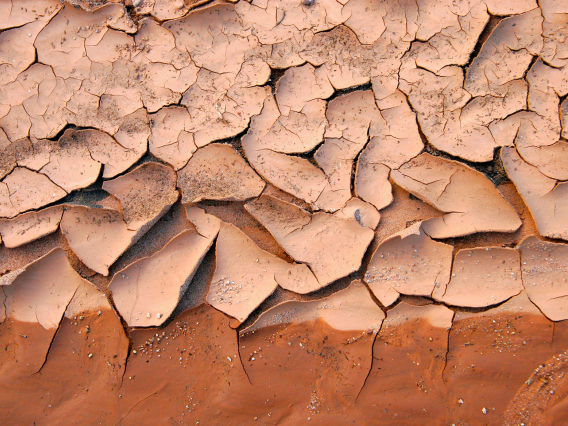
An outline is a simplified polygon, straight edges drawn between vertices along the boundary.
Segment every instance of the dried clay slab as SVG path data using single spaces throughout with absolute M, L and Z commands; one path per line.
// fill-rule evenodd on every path
M 455 257 L 452 270 L 452 275 L 449 283 L 435 288 L 432 298 L 450 305 L 476 308 L 494 305 L 502 302 L 520 293 L 523 289 L 523 285 L 520 267 L 520 254 L 518 250 L 507 248 L 480 248 L 460 250 Z
M 524 240 L 519 247 L 522 255 L 522 276 L 527 295 L 534 304 L 552 321 L 562 321 L 568 319 L 568 277 L 567 273 L 568 267 L 568 245 L 541 240 L 533 235 Z
M 163 21 L 183 17 L 192 9 L 206 3 L 206 1 L 200 0 L 148 0 L 141 2 L 133 2 L 136 12 L 141 15 L 149 13 L 158 20 Z
M 207 299 L 212 306 L 242 322 L 275 290 L 278 285 L 286 289 L 300 293 L 306 293 L 316 290 L 321 287 L 309 268 L 302 264 L 291 264 L 261 249 L 241 231 L 233 225 L 222 223 L 216 245 L 216 268 Z
M 334 89 L 327 77 L 321 73 L 319 69 L 315 69 L 311 64 L 308 63 L 299 67 L 289 68 L 278 81 L 276 89 L 276 98 L 280 112 L 285 116 L 289 115 L 291 111 L 300 112 L 308 102 L 317 99 L 326 99 L 334 93 Z
M 502 148 L 501 156 L 505 170 L 519 192 L 524 201 L 530 210 L 535 221 L 539 232 L 543 236 L 568 240 L 568 223 L 566 219 L 568 212 L 568 184 L 564 182 L 559 182 L 544 175 L 535 167 L 525 162 L 514 148 Z
M 35 60 L 36 50 L 35 52 L 34 42 L 37 35 L 48 22 L 43 21 L 36 21 L 17 28 L 4 31 L 0 34 L 0 68 L 2 72 L 0 76 L 0 84 L 3 86 L 17 79 L 18 75 L 30 66 Z
M 61 229 L 67 240 L 71 249 L 87 267 L 103 275 L 108 276 L 109 268 L 127 248 L 134 244 L 141 235 L 138 231 L 129 229 L 120 212 L 112 209 L 102 208 L 92 208 L 80 206 L 74 206 L 65 208 L 60 225 Z
M 381 118 L 375 126 L 371 125 L 369 136 L 370 140 L 361 153 L 358 160 L 355 175 L 355 191 L 358 196 L 374 205 L 380 210 L 390 204 L 393 199 L 389 176 L 390 169 L 396 169 L 419 154 L 424 147 L 418 129 L 415 112 L 411 110 L 404 94 L 398 90 L 394 94 L 377 102 L 380 109 Z
M 311 214 L 296 206 L 266 195 L 263 195 L 254 201 L 244 206 L 274 237 L 284 249 L 295 261 L 308 264 L 322 287 L 359 269 L 366 249 L 374 237 L 374 233 L 371 229 L 362 226 L 354 219 L 345 220 L 340 217 L 321 212 Z
M 378 305 L 374 302 L 365 286 L 361 281 L 355 280 L 348 287 L 329 296 L 315 301 L 290 301 L 279 304 L 263 313 L 253 324 L 241 331 L 241 335 L 264 328 L 278 325 L 295 324 L 307 322 L 314 322 L 321 318 L 333 329 L 341 331 L 365 331 L 375 334 L 379 332 L 385 315 Z
M 370 203 L 380 210 L 392 202 L 391 186 L 388 179 L 390 168 L 396 168 L 420 153 L 423 146 L 418 130 L 415 115 L 411 110 L 404 96 L 400 91 L 376 103 L 372 91 L 356 91 L 340 96 L 329 102 L 326 114 L 329 122 L 326 130 L 324 143 L 313 156 L 326 175 L 329 183 L 315 203 L 316 207 L 330 211 L 334 211 L 346 202 L 351 196 L 352 165 L 358 156 L 355 184 L 355 191 L 357 196 Z
M 146 232 L 162 215 L 166 213 L 177 200 L 179 196 L 176 186 L 176 175 L 171 167 L 159 163 L 149 162 L 141 165 L 125 175 L 103 183 L 103 189 L 111 194 L 120 201 L 124 218 L 129 230 Z
M 22 214 L 12 219 L 0 219 L 0 234 L 4 243 L 7 248 L 15 248 L 35 240 L 52 233 L 58 229 L 63 212 L 63 206 L 52 206 L 36 212 L 30 212 Z
M 22 167 L 16 167 L 0 184 L 0 217 L 13 217 L 20 213 L 39 208 L 56 201 L 66 196 L 67 192 L 60 187 L 54 184 L 47 176 Z
M 543 47 L 542 32 L 542 17 L 540 9 L 536 8 L 522 14 L 504 19 L 500 22 L 483 45 L 479 53 L 468 68 L 464 86 L 466 90 L 474 96 L 482 96 L 493 92 L 498 95 L 499 88 L 513 80 L 522 78 L 534 55 L 538 55 Z
M 479 37 L 484 29 L 490 17 L 485 3 L 481 1 L 468 3 L 469 9 L 465 14 L 460 13 L 452 23 L 446 22 L 442 19 L 439 21 L 444 22 L 443 29 L 431 37 L 425 42 L 418 41 L 414 43 L 411 50 L 411 54 L 415 59 L 418 66 L 429 70 L 435 73 L 446 66 L 451 65 L 466 65 L 478 41 Z
M 47 21 L 62 8 L 62 3 L 58 0 L 20 0 L 16 2 L 11 0 L 0 3 L 0 29 L 4 29 L 16 27 L 20 27 L 26 24 L 36 21 Z
M 220 225 L 220 219 L 213 215 L 206 213 L 202 208 L 189 206 L 185 209 L 188 220 L 194 225 L 197 232 L 202 236 L 208 239 L 214 239 L 217 235 L 219 231 Z
M 140 158 L 144 151 L 137 149 L 128 149 L 123 147 L 112 137 L 106 133 L 95 129 L 76 130 L 68 129 L 57 141 L 47 140 L 39 140 L 32 143 L 28 141 L 28 145 L 17 153 L 17 164 L 46 175 L 49 179 L 67 192 L 87 187 L 96 181 L 100 174 L 100 169 L 104 166 L 102 178 L 111 178 L 123 172 Z
M 130 135 L 123 135 L 124 130 L 118 132 L 114 135 L 123 141 L 120 144 L 116 139 L 104 132 L 93 129 L 78 130 L 76 131 L 70 130 L 66 131 L 60 140 L 66 137 L 71 137 L 74 143 L 86 146 L 88 149 L 91 157 L 96 161 L 104 165 L 102 177 L 106 179 L 112 178 L 125 171 L 137 161 L 145 153 L 145 142 L 143 147 L 131 140 L 140 130 L 140 122 L 136 125 L 134 121 L 143 121 L 141 117 L 133 117 L 133 123 L 127 123 L 127 128 L 125 131 Z
M 325 173 L 328 182 L 315 204 L 316 208 L 328 211 L 334 211 L 344 205 L 351 196 L 351 179 L 353 163 L 366 144 L 369 137 L 375 137 L 380 130 L 384 121 L 381 116 L 373 94 L 371 90 L 363 91 L 359 90 L 339 96 L 328 103 L 326 114 L 328 123 L 325 129 L 325 141 L 317 150 L 314 157 L 318 165 Z M 367 201 L 372 202 L 374 201 L 356 194 Z M 390 192 L 390 186 L 387 181 L 386 187 Z M 378 208 L 383 207 L 373 203 Z M 378 181 L 376 186 L 381 187 Z
M 448 330 L 452 327 L 452 321 L 454 316 L 454 312 L 445 306 L 432 304 L 422 305 L 412 305 L 403 301 L 387 312 L 387 316 L 383 324 L 383 332 L 387 332 L 390 327 L 401 326 L 409 323 L 425 320 L 433 327 Z
M 526 109 L 527 99 L 527 83 L 523 80 L 514 80 L 499 88 L 498 94 L 488 94 L 474 98 L 463 88 L 464 76 L 462 68 L 455 66 L 444 67 L 439 73 L 435 74 L 417 66 L 415 60 L 408 54 L 403 59 L 400 75 L 400 90 L 407 94 L 410 103 L 416 112 L 423 133 L 430 143 L 440 150 L 473 162 L 484 162 L 493 160 L 495 147 L 508 144 L 500 138 L 493 135 L 490 126 L 521 110 Z
M 241 201 L 258 196 L 265 187 L 265 183 L 237 152 L 229 145 L 213 143 L 201 148 L 195 152 L 185 167 L 178 171 L 177 185 L 182 189 L 182 203 L 192 203 L 204 200 L 235 201 Z
M 391 172 L 392 179 L 399 185 L 408 191 L 446 214 L 439 218 L 433 218 L 424 222 L 422 226 L 423 231 L 431 237 L 436 239 L 462 236 L 477 232 L 513 232 L 521 226 L 521 221 L 513 207 L 504 199 L 491 182 L 484 175 L 461 163 L 424 153 Z
M 248 160 L 254 169 L 267 181 L 277 187 L 309 203 L 315 202 L 321 194 L 327 184 L 327 179 L 323 171 L 311 164 L 307 159 L 290 155 L 274 150 L 274 139 L 270 134 L 281 115 L 274 97 L 270 95 L 264 103 L 261 113 L 251 119 L 251 123 L 248 133 L 242 137 L 241 142 Z
M 348 15 L 343 13 L 343 2 L 335 0 L 313 3 L 306 7 L 292 0 L 281 1 L 277 0 L 269 0 L 264 2 L 244 3 L 237 2 L 236 9 L 240 18 L 248 25 L 252 27 L 257 31 L 253 32 L 263 45 L 271 45 L 292 39 L 300 39 L 305 36 L 308 38 L 314 33 L 328 30 L 344 22 Z
M 568 52 L 565 41 L 568 34 L 568 20 L 566 16 L 568 13 L 568 5 L 564 2 L 560 2 L 552 0 L 543 0 L 539 2 L 544 20 L 543 25 L 543 31 L 544 45 L 540 56 L 553 67 L 560 67 L 568 65 Z
M 378 247 L 370 261 L 364 279 L 379 301 L 385 306 L 390 306 L 397 300 L 400 294 L 431 297 L 435 288 L 446 285 L 449 281 L 452 264 L 453 250 L 452 246 L 433 240 L 420 229 L 423 222 L 419 222 L 389 238 Z
M 164 248 L 151 256 L 140 260 L 117 272 L 114 276 L 109 286 L 115 304 L 120 314 L 130 327 L 140 327 L 159 326 L 167 320 L 177 305 L 179 300 L 189 285 L 193 276 L 217 234 L 213 233 L 210 237 L 204 237 L 191 228 L 179 234 L 166 244 Z
M 20 274 L 8 285 L 1 287 L 5 298 L 0 317 L 5 320 L 0 326 L 2 333 L 9 340 L 13 340 L 15 344 L 9 345 L 0 357 L 0 369 L 10 368 L 10 375 L 25 372 L 32 374 L 38 371 L 42 367 L 58 327 L 67 308 L 78 288 L 86 282 L 71 266 L 63 250 L 58 247 L 24 268 Z M 33 334 L 27 335 L 28 331 L 18 334 L 19 329 L 24 330 L 34 330 Z
M 96 181 L 100 173 L 102 165 L 97 161 L 92 156 L 88 146 L 85 142 L 85 137 L 79 138 L 75 135 L 75 130 L 67 130 L 57 142 L 52 143 L 49 149 L 49 162 L 41 168 L 40 172 L 46 175 L 49 179 L 62 188 L 67 192 L 87 187 Z

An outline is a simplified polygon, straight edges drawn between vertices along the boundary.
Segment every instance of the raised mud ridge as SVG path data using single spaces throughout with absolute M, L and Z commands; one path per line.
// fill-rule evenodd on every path
M 568 0 L 124 0 L 0 0 L 0 423 L 8 425 L 511 425 L 568 425 Z

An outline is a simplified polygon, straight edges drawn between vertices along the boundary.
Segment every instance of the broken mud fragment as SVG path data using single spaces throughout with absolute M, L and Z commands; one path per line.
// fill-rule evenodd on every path
M 239 229 L 229 224 L 222 223 L 216 245 L 216 268 L 207 299 L 208 303 L 223 312 L 235 318 L 242 323 L 279 285 L 284 288 L 299 293 L 308 293 L 322 287 L 307 266 L 302 264 L 291 264 L 261 249 Z
M 263 195 L 256 200 L 246 205 L 246 209 L 267 229 L 290 256 L 297 262 L 306 263 L 313 272 L 322 287 L 338 279 L 346 276 L 360 268 L 363 256 L 374 235 L 373 231 L 368 228 L 361 227 L 356 220 L 346 220 L 327 213 L 319 212 L 312 215 L 298 207 L 269 196 Z
M 566 16 L 568 12 L 568 8 L 565 3 L 549 0 L 544 0 L 539 2 L 544 20 L 542 25 L 543 47 L 541 54 L 542 59 L 554 67 L 565 67 L 568 63 L 568 51 L 565 44 L 568 34 L 568 20 Z
M 568 190 L 568 185 L 563 182 L 559 182 L 544 175 L 535 167 L 525 162 L 514 148 L 504 148 L 500 154 L 507 174 L 516 187 L 527 206 L 530 210 L 538 228 L 539 233 L 544 236 L 568 240 L 568 225 L 564 219 L 568 206 L 566 194 Z
M 0 4 L 0 29 L 4 30 L 10 28 L 20 27 L 26 24 L 36 21 L 48 21 L 61 9 L 62 5 L 59 0 L 21 0 L 16 2 L 9 0 Z
M 511 81 L 522 78 L 532 60 L 532 56 L 540 53 L 543 43 L 541 34 L 542 28 L 542 17 L 540 9 L 536 8 L 525 13 L 503 19 L 497 26 L 483 45 L 478 55 L 472 62 L 466 73 L 464 88 L 473 96 L 484 96 L 488 94 L 499 95 L 501 88 Z
M 348 288 L 337 292 L 330 296 L 314 301 L 291 301 L 280 304 L 264 312 L 254 323 L 240 331 L 241 336 L 267 327 L 316 321 L 321 318 L 328 325 L 338 331 L 370 331 L 375 334 L 379 332 L 383 320 L 385 316 L 382 310 L 373 302 L 367 289 L 360 281 L 353 281 Z
M 207 213 L 202 209 L 198 207 L 186 207 L 186 214 L 188 219 L 195 227 L 197 232 L 202 236 L 208 239 L 214 239 L 218 233 L 220 228 L 220 219 L 213 215 Z
M 187 230 L 178 235 L 166 244 L 164 248 L 150 257 L 142 259 L 121 270 L 116 272 L 109 286 L 113 300 L 120 314 L 130 327 L 140 327 L 159 326 L 167 320 L 176 307 L 181 296 L 185 291 L 206 253 L 213 243 L 216 234 L 208 238 L 201 235 L 194 230 Z
M 6 338 L 6 348 L 0 360 L 3 380 L 8 376 L 13 377 L 32 374 L 38 372 L 44 363 L 53 339 L 67 307 L 78 288 L 84 281 L 71 267 L 63 250 L 56 249 L 29 265 L 13 280 L 11 284 L 3 287 L 5 314 L 5 320 L 0 325 Z M 32 339 L 26 340 L 27 333 L 33 330 Z
M 128 140 L 122 136 L 121 130 L 114 134 L 114 138 L 103 132 L 89 129 L 72 132 L 64 132 L 64 138 L 68 133 L 72 138 L 74 143 L 81 145 L 86 145 L 92 158 L 103 165 L 103 170 L 102 177 L 106 179 L 110 179 L 125 171 L 140 159 L 146 150 L 144 136 L 141 136 L 141 143 L 134 140 Z M 129 139 L 134 139 L 140 137 L 135 133 L 139 130 L 131 125 L 127 132 L 131 135 Z M 135 114 L 131 118 L 136 121 Z M 126 122 L 127 127 L 130 123 Z
M 20 213 L 39 208 L 56 201 L 66 196 L 67 192 L 63 189 L 52 182 L 47 176 L 30 170 L 25 168 L 17 167 L 0 182 L 0 217 L 13 217 Z
M 182 203 L 193 203 L 205 200 L 234 201 L 242 201 L 259 196 L 265 186 L 264 181 L 247 165 L 245 161 L 231 146 L 222 144 L 211 144 L 196 151 L 186 166 L 178 171 L 177 183 L 182 191 Z
M 100 174 L 101 164 L 93 159 L 89 151 L 87 146 L 77 143 L 72 136 L 72 131 L 68 131 L 49 152 L 49 162 L 39 170 L 41 173 L 47 176 L 50 180 L 68 193 L 74 190 L 87 187 L 95 182 Z
M 277 107 L 273 98 L 268 98 L 261 114 L 252 119 L 249 131 L 242 139 L 242 144 L 248 160 L 255 170 L 267 181 L 277 187 L 309 203 L 315 202 L 325 187 L 327 182 L 324 172 L 312 164 L 306 159 L 281 153 L 264 148 L 262 138 L 265 132 L 269 131 L 274 120 L 278 119 Z
M 337 216 L 342 218 L 355 220 L 359 225 L 373 229 L 376 229 L 380 220 L 380 213 L 374 206 L 359 199 L 360 198 L 353 197 L 339 210 L 334 214 Z
M 302 66 L 288 69 L 278 81 L 276 91 L 276 98 L 281 115 L 288 116 L 291 111 L 300 112 L 308 102 L 317 99 L 325 99 L 329 97 L 333 94 L 334 90 L 328 79 L 321 73 L 320 69 L 315 69 L 310 63 Z
M 167 212 L 180 196 L 176 188 L 176 173 L 169 167 L 160 163 L 149 162 L 141 165 L 127 174 L 103 183 L 103 189 L 111 194 L 120 201 L 122 214 L 129 230 L 145 232 L 161 217 Z
M 433 240 L 421 230 L 422 222 L 418 222 L 406 229 L 394 235 L 382 243 L 375 251 L 365 274 L 365 281 L 379 301 L 385 306 L 390 306 L 397 300 L 400 294 L 429 297 L 440 288 L 445 288 L 449 280 L 452 267 L 452 259 L 453 247 L 449 245 Z
M 120 212 L 111 209 L 76 206 L 77 207 L 66 207 L 60 225 L 62 231 L 68 242 L 71 249 L 87 267 L 105 276 L 109 275 L 109 268 L 127 248 L 134 244 L 141 235 L 135 230 L 129 229 Z
M 448 282 L 443 283 L 435 288 L 432 294 L 433 298 L 449 305 L 478 308 L 497 304 L 519 294 L 523 289 L 523 281 L 521 277 L 520 262 L 520 254 L 518 250 L 507 248 L 487 248 L 465 249 L 457 252 L 453 262 L 451 278 Z
M 563 0 L 252 0 L 0 0 L 0 424 L 111 424 L 324 424 L 421 425 L 428 424 L 563 425 L 568 422 L 566 271 L 568 151 L 568 8 Z
M 524 240 L 519 248 L 522 255 L 522 276 L 527 295 L 534 304 L 552 321 L 562 321 L 568 319 L 568 306 L 566 302 L 568 295 L 568 283 L 565 272 L 568 265 L 568 248 L 565 244 L 543 241 L 533 236 Z
M 59 224 L 63 213 L 63 206 L 54 206 L 37 211 L 28 212 L 11 219 L 0 219 L 0 234 L 4 243 L 7 248 L 14 248 L 38 239 L 44 236 L 54 232 L 59 228 Z
M 489 180 L 484 175 L 461 163 L 424 153 L 406 163 L 398 169 L 391 172 L 392 179 L 399 185 L 446 214 L 440 218 L 433 218 L 424 222 L 421 229 L 432 238 L 446 238 L 460 236 L 483 231 L 513 232 L 521 226 L 521 221 L 513 208 L 501 195 Z

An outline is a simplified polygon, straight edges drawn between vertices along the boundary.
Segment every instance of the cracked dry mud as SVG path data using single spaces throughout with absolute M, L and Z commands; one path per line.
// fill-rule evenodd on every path
M 183 425 L 568 425 L 568 0 L 0 0 L 0 423 L 13 425 Z

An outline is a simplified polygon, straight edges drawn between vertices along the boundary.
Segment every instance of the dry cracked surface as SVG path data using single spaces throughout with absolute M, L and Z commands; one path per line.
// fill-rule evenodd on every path
M 0 7 L 0 423 L 48 425 L 83 424 L 370 425 L 567 425 L 568 413 L 568 0 L 5 0 Z

